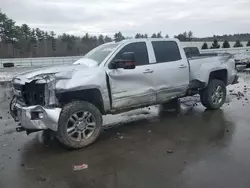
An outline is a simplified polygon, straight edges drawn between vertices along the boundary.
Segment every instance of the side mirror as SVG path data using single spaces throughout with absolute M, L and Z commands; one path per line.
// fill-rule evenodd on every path
M 121 59 L 116 59 L 112 64 L 112 68 L 115 69 L 121 68 L 126 69 L 135 69 L 136 65 L 134 54 L 133 52 L 126 52 L 121 55 Z

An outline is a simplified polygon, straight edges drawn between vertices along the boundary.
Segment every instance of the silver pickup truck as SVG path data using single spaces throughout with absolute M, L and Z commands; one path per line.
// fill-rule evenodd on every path
M 102 115 L 119 113 L 133 109 L 158 104 L 166 104 L 174 99 L 197 94 L 200 94 L 201 101 L 204 106 L 209 109 L 218 109 L 223 105 L 226 97 L 226 87 L 227 85 L 236 83 L 238 77 L 235 68 L 235 63 L 232 57 L 229 55 L 204 56 L 187 59 L 184 51 L 180 43 L 177 39 L 134 39 L 108 43 L 100 46 L 94 49 L 72 65 L 51 67 L 34 70 L 17 75 L 13 79 L 13 88 L 14 96 L 10 104 L 10 108 L 12 116 L 16 121 L 20 121 L 18 131 L 27 131 L 28 134 L 32 132 L 43 130 L 50 130 L 55 132 L 59 141 L 65 146 L 69 148 L 76 149 L 86 146 L 94 142 L 100 133 L 102 122 Z

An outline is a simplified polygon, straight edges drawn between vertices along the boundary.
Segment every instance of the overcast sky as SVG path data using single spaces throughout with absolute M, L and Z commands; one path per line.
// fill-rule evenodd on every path
M 37 27 L 49 31 L 53 30 L 58 34 L 65 32 L 70 34 L 83 35 L 87 32 L 91 34 L 105 34 L 112 35 L 119 30 L 126 36 L 134 36 L 135 33 L 147 33 L 150 35 L 154 32 L 162 31 L 165 36 L 166 33 L 172 36 L 186 30 L 192 30 L 195 36 L 212 36 L 213 34 L 242 33 L 250 32 L 250 0 L 160 0 L 0 0 L 0 5 L 1 11 L 5 13 L 19 24 L 25 23 L 33 27 Z

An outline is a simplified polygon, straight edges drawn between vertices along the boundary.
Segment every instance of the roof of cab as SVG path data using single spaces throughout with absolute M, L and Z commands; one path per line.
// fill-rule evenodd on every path
M 125 39 L 121 41 L 117 42 L 113 41 L 108 43 L 103 44 L 103 45 L 114 44 L 118 44 L 119 46 L 125 44 L 137 42 L 141 42 L 152 41 L 174 41 L 178 43 L 180 43 L 180 41 L 178 39 L 174 38 L 140 38 L 138 39 Z
M 115 43 L 125 43 L 129 42 L 127 43 L 133 42 L 148 41 L 179 41 L 178 39 L 174 38 L 141 38 L 137 39 L 125 39 L 121 41 Z

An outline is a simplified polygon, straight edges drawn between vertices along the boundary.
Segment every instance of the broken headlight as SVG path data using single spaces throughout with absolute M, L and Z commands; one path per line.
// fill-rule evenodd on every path
M 32 78 L 37 81 L 34 83 L 39 84 L 43 84 L 44 86 L 44 102 L 45 106 L 47 106 L 57 104 L 57 99 L 55 93 L 56 83 L 55 74 L 45 74 L 41 75 L 38 75 Z

